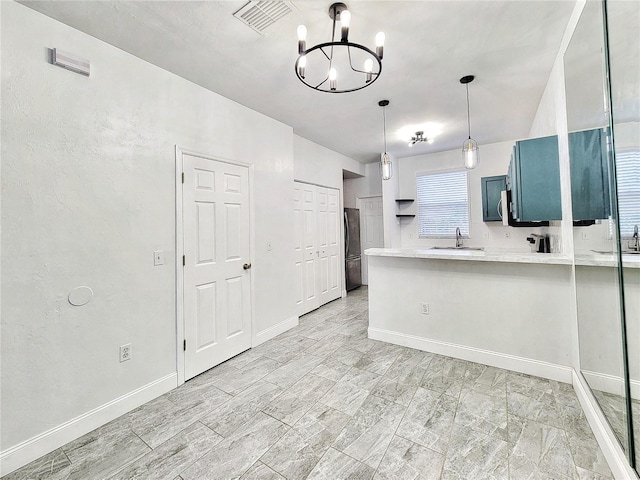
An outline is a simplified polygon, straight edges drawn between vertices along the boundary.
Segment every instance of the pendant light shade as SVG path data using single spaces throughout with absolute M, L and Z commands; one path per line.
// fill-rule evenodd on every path
M 477 167 L 479 163 L 479 150 L 477 142 L 471 138 L 470 129 L 470 118 L 469 95 L 469 90 L 468 85 L 476 78 L 472 75 L 468 75 L 461 78 L 459 82 L 466 86 L 467 111 L 468 127 L 468 139 L 464 141 L 462 151 L 463 159 L 463 163 L 466 169 L 473 169 Z
M 476 141 L 469 137 L 464 143 L 462 148 L 464 165 L 466 169 L 473 169 L 477 167 L 479 162 L 478 153 L 479 149 Z
M 381 174 L 383 180 L 389 180 L 392 176 L 392 163 L 389 156 L 387 152 L 386 137 L 386 108 L 390 102 L 387 100 L 382 100 L 377 103 L 383 108 L 383 130 L 384 152 L 381 156 L 380 168 Z
M 387 153 L 384 153 L 381 158 L 380 166 L 381 174 L 383 180 L 389 180 L 392 176 L 392 163 Z

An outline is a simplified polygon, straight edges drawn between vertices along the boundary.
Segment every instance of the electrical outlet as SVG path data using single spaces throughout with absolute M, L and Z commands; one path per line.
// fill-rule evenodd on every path
M 131 345 L 130 343 L 125 345 L 120 346 L 120 362 L 122 362 L 127 361 L 131 359 Z
M 164 263 L 164 252 L 160 250 L 161 251 L 154 251 L 154 265 L 156 266 L 163 265 Z
M 584 229 L 581 233 L 581 238 L 584 240 L 588 240 L 588 232 L 585 230 Z
M 509 231 L 505 231 L 504 235 L 506 239 L 507 238 L 510 238 L 510 233 Z
M 427 315 L 429 315 L 429 304 L 423 302 L 421 305 L 421 313 Z

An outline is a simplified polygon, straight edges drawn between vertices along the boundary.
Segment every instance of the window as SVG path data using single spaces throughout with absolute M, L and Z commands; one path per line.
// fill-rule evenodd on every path
M 616 150 L 616 166 L 617 186 L 621 238 L 627 238 L 633 236 L 634 225 L 640 226 L 640 148 L 630 149 Z
M 454 237 L 458 226 L 463 236 L 469 236 L 469 218 L 468 185 L 467 170 L 461 170 L 417 175 L 418 223 L 418 237 Z

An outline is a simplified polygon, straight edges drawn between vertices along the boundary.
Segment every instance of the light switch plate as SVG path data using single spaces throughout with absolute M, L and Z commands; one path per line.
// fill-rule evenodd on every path
M 160 250 L 161 251 L 154 251 L 154 264 L 155 266 L 164 265 L 164 252 Z

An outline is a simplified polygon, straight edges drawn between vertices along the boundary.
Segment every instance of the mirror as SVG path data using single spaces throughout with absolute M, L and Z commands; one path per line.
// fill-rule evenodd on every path
M 632 1 L 607 2 L 609 49 L 605 51 L 602 3 L 593 1 L 586 3 L 564 58 L 572 189 L 576 283 L 581 371 L 620 443 L 631 461 L 634 456 L 632 435 L 640 439 L 640 301 L 639 277 L 640 254 L 628 253 L 634 223 L 640 219 L 640 178 L 634 177 L 634 167 L 640 173 L 639 158 L 632 152 L 640 152 L 640 64 L 638 36 L 640 13 L 637 3 Z M 613 127 L 610 123 L 605 52 L 609 54 Z
M 607 22 L 609 67 L 616 174 L 616 198 L 618 203 L 622 276 L 621 280 L 626 336 L 626 352 L 628 367 L 628 409 L 631 419 L 629 437 L 635 440 L 635 452 L 629 452 L 634 457 L 636 471 L 640 472 L 640 241 L 636 233 L 640 225 L 640 43 L 639 39 L 640 25 L 640 6 L 635 1 L 610 1 L 605 4 Z

